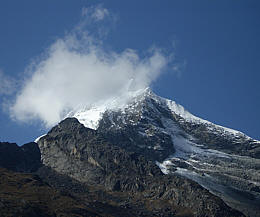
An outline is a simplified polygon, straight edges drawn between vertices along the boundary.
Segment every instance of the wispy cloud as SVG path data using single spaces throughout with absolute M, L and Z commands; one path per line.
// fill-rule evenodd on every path
M 172 69 L 173 73 L 176 73 L 174 74 L 178 77 L 176 78 L 181 78 L 183 72 L 184 72 L 187 65 L 187 61 L 185 60 L 181 61 L 183 62 L 177 62 L 172 65 Z
M 109 11 L 101 5 L 97 5 L 99 6 L 95 6 L 84 8 L 82 10 L 82 16 L 87 16 L 91 18 L 96 21 L 101 21 L 105 18 L 110 15 Z
M 9 95 L 13 94 L 16 90 L 17 86 L 17 84 L 15 80 L 9 76 L 5 75 L 1 69 L 0 72 L 0 95 Z
M 98 39 L 91 34 L 85 28 L 85 26 L 80 24 L 69 34 L 64 37 L 57 40 L 47 49 L 45 57 L 34 63 L 30 73 L 31 77 L 25 81 L 24 85 L 17 96 L 14 104 L 10 108 L 11 114 L 14 119 L 27 122 L 35 119 L 39 119 L 43 121 L 47 127 L 52 126 L 65 117 L 69 111 L 74 110 L 80 106 L 87 106 L 122 95 L 123 92 L 139 90 L 148 86 L 161 74 L 168 63 L 169 59 L 160 49 L 154 48 L 147 51 L 145 57 L 140 57 L 137 51 L 127 48 L 122 52 L 104 49 L 102 39 Z M 104 8 L 100 6 L 95 8 L 85 9 L 83 15 L 89 13 L 97 19 L 100 23 L 110 12 Z

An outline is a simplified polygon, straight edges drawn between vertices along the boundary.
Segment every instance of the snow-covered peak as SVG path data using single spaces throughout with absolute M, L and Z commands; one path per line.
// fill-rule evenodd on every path
M 252 139 L 244 134 L 238 131 L 217 125 L 212 123 L 208 121 L 195 116 L 186 110 L 185 111 L 184 107 L 178 104 L 174 101 L 157 96 L 150 88 L 146 88 L 136 91 L 127 91 L 119 96 L 109 99 L 105 101 L 99 102 L 91 106 L 79 108 L 78 110 L 70 112 L 66 117 L 75 117 L 86 127 L 94 129 L 98 129 L 99 122 L 102 118 L 103 114 L 107 111 L 121 111 L 123 116 L 128 112 L 137 113 L 141 111 L 137 111 L 142 103 L 152 100 L 160 106 L 168 110 L 173 114 L 179 116 L 183 121 L 188 122 L 194 124 L 201 124 L 205 125 L 208 129 L 210 131 L 220 134 L 235 137 L 242 137 Z M 148 103 L 151 108 L 153 109 L 153 104 Z M 160 115 L 158 113 L 158 118 Z
M 74 117 L 78 119 L 80 123 L 81 123 L 86 127 L 93 129 L 97 129 L 98 127 L 99 122 L 103 115 L 106 111 L 115 111 L 122 110 L 122 111 L 128 106 L 133 103 L 137 103 L 142 101 L 147 97 L 153 95 L 154 95 L 150 89 L 151 88 L 144 88 L 146 89 L 141 89 L 137 91 L 128 91 L 124 93 L 117 97 L 112 98 L 105 101 L 99 102 L 90 106 L 84 107 L 82 107 L 76 110 L 69 113 L 68 113 L 67 117 Z

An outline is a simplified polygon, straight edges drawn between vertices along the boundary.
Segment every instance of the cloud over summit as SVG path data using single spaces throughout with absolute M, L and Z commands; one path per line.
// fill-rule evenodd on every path
M 135 91 L 149 86 L 160 74 L 167 65 L 169 60 L 159 49 L 151 49 L 146 56 L 141 58 L 137 51 L 127 48 L 121 52 L 116 52 L 112 50 L 104 50 L 102 39 L 96 39 L 86 30 L 81 26 L 64 37 L 55 41 L 48 49 L 44 58 L 37 62 L 31 70 L 31 77 L 27 79 L 16 97 L 15 102 L 10 109 L 12 117 L 17 120 L 24 121 L 30 121 L 36 119 L 40 119 L 48 127 L 52 126 L 64 118 L 69 111 L 74 110 L 81 106 L 89 106 L 117 96 L 121 96 L 124 91 Z M 89 10 L 85 9 L 85 13 L 91 13 L 96 22 L 100 22 L 108 16 L 110 12 L 99 5 L 98 8 Z

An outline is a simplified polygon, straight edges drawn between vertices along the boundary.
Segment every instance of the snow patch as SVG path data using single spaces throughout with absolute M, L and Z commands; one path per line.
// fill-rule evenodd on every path
M 40 136 L 34 140 L 35 143 L 39 143 L 37 142 L 43 137 L 47 135 L 48 134 L 44 134 Z
M 105 107 L 92 107 L 94 108 L 84 110 L 84 109 L 78 111 L 71 116 L 77 118 L 80 123 L 81 123 L 86 127 L 93 129 L 97 129 L 98 125 L 99 122 L 102 117 L 103 113 L 107 110 L 106 109 Z
M 156 164 L 161 170 L 164 174 L 169 174 L 169 167 L 173 166 L 174 165 L 170 160 L 166 160 L 161 163 L 157 161 L 156 160 Z
M 225 127 L 215 124 L 201 118 L 197 117 L 186 110 L 185 111 L 184 107 L 171 100 L 165 99 L 166 103 L 168 107 L 171 111 L 172 113 L 176 114 L 182 118 L 186 121 L 192 123 L 203 124 L 207 126 L 207 128 L 211 130 L 212 131 L 216 130 L 225 134 L 228 134 L 232 136 L 239 137 L 245 137 L 249 139 L 251 139 L 251 138 L 242 133 L 242 132 Z

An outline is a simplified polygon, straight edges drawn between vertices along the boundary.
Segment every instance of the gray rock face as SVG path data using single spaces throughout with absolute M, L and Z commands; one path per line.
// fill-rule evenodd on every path
M 151 174 L 161 174 L 160 169 L 154 165 L 154 163 L 150 161 L 146 161 L 143 157 L 139 156 L 134 153 L 130 153 L 130 154 L 116 146 L 112 145 L 99 135 L 97 131 L 86 128 L 74 118 L 70 118 L 63 121 L 55 127 L 45 136 L 38 142 L 39 148 L 41 149 L 42 159 L 44 164 L 62 173 L 67 174 L 76 179 L 82 182 L 87 182 L 91 184 L 101 184 L 112 190 L 117 183 L 113 183 L 113 174 L 118 174 L 122 179 L 126 179 L 123 174 L 127 172 L 130 178 L 135 176 L 135 174 L 140 174 L 144 175 Z M 120 188 L 131 190 L 131 188 L 136 191 L 136 185 L 132 186 L 129 186 L 122 181 Z
M 122 147 L 127 150 L 132 151 L 136 153 L 140 153 L 148 158 L 153 161 L 162 161 L 175 152 L 171 136 L 161 130 L 163 128 L 162 117 L 171 117 L 170 111 L 164 108 L 159 106 L 153 99 L 148 97 L 144 100 L 135 102 L 131 104 L 125 109 L 123 115 L 121 111 L 106 111 L 103 116 L 99 123 L 98 131 L 108 140 L 115 144 Z
M 114 145 L 97 130 L 97 131 L 86 128 L 74 118 L 67 118 L 55 127 L 45 136 L 40 139 L 38 143 L 41 153 L 43 164 L 50 167 L 61 174 L 65 174 L 82 182 L 97 186 L 113 192 L 124 192 L 135 197 L 139 195 L 142 200 L 154 200 L 158 207 L 159 201 L 164 201 L 168 204 L 168 215 L 166 210 L 163 216 L 170 216 L 174 215 L 172 211 L 173 207 L 185 207 L 189 210 L 196 216 L 243 216 L 242 214 L 230 208 L 220 199 L 194 182 L 184 178 L 174 175 L 164 175 L 156 165 L 139 153 L 134 153 L 118 144 Z

